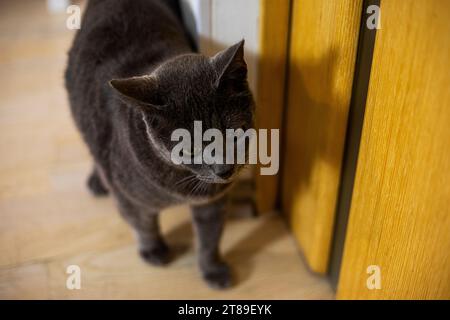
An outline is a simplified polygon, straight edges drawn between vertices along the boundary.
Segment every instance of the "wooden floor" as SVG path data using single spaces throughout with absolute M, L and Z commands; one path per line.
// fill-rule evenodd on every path
M 248 299 L 333 299 L 333 294 L 327 282 L 308 271 L 281 219 L 273 214 L 258 218 L 235 218 L 228 222 L 222 244 L 224 255 L 233 267 L 237 285 L 227 291 L 213 291 L 204 285 L 197 271 L 188 208 L 180 207 L 164 212 L 162 219 L 163 229 L 169 243 L 178 254 L 178 258 L 166 268 L 158 268 L 145 265 L 138 257 L 132 232 L 120 218 L 111 198 L 97 200 L 88 194 L 84 183 L 91 164 L 88 155 L 70 118 L 62 77 L 67 49 L 74 32 L 65 29 L 65 15 L 48 15 L 43 1 L 0 1 L 0 251 L 0 298 L 26 298 L 39 299 L 78 298 L 195 299 L 199 298 Z M 81 290 L 66 290 L 66 266 L 73 264 L 81 266 Z

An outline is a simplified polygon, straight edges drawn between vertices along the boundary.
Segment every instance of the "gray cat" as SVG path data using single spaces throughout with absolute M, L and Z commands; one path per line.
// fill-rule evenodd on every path
M 225 133 L 225 128 L 246 129 L 253 127 L 254 102 L 247 81 L 247 69 L 243 54 L 243 40 L 211 58 L 196 53 L 179 17 L 175 1 L 139 0 L 89 0 L 80 29 L 69 52 L 66 82 L 72 113 L 76 124 L 94 159 L 93 171 L 88 180 L 88 188 L 97 196 L 111 193 L 117 201 L 120 213 L 138 234 L 140 255 L 149 263 L 160 265 L 169 262 L 170 252 L 159 231 L 158 213 L 167 207 L 185 203 L 192 206 L 193 220 L 199 243 L 199 266 L 205 280 L 212 287 L 223 288 L 231 285 L 230 269 L 221 258 L 218 249 L 224 222 L 224 208 L 225 196 L 242 165 L 175 164 L 166 156 L 177 142 L 171 141 L 171 133 L 178 128 L 188 129 L 193 135 L 194 120 L 202 121 L 203 129 L 216 128 Z

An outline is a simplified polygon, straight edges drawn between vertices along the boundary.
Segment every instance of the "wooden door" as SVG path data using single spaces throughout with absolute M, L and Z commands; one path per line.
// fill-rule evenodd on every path
M 381 29 L 377 33 L 357 169 L 337 297 L 346 299 L 405 298 L 417 299 L 424 298 L 450 299 L 450 73 L 450 40 L 450 1 L 422 0 L 407 1 L 381 0 Z M 381 289 L 368 289 L 367 284 L 368 266 L 377 266 L 380 271 Z
M 362 6 L 362 1 L 356 0 L 293 0 L 290 48 L 288 99 L 285 116 L 283 157 L 282 209 L 287 216 L 299 245 L 311 269 L 321 274 L 327 271 L 328 261 L 340 175 L 342 154 L 344 147 L 346 126 L 351 95 Z
M 256 122 L 258 127 L 264 129 L 278 129 L 282 128 L 282 122 L 285 93 L 285 76 L 288 44 L 290 7 L 290 0 L 260 0 L 260 37 L 257 92 L 256 100 L 257 104 Z M 259 175 L 259 168 L 255 174 L 256 186 L 256 204 L 258 212 L 262 213 L 275 210 L 279 189 L 279 175 Z

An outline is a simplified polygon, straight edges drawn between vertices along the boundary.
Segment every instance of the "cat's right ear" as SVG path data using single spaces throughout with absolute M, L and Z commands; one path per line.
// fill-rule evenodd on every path
M 108 82 L 109 84 L 124 102 L 134 105 L 146 108 L 151 108 L 159 110 L 164 110 L 165 104 L 158 89 L 158 84 L 156 79 L 152 76 L 146 76 L 142 76 L 120 79 L 114 79 Z
M 218 87 L 220 83 L 227 80 L 231 80 L 239 82 L 246 81 L 247 77 L 247 67 L 246 63 L 244 59 L 244 40 L 241 41 L 230 47 L 218 53 L 213 57 L 210 60 L 214 67 L 217 73 L 217 78 L 215 82 L 215 86 Z

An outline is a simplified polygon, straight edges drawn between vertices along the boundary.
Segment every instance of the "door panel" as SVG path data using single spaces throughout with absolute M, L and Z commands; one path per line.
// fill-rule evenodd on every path
M 297 0 L 293 2 L 288 95 L 284 137 L 282 204 L 283 211 L 287 215 L 296 238 L 312 270 L 324 274 L 327 269 L 341 165 L 356 56 L 357 44 L 362 6 L 362 1 L 348 0 L 331 1 L 327 0 Z
M 338 290 L 338 297 L 346 299 L 407 298 L 415 299 L 426 298 L 450 298 L 450 78 L 449 71 L 450 43 L 448 39 L 450 32 L 450 2 L 437 0 L 395 1 L 381 0 L 381 30 L 377 31 L 372 69 L 351 209 Z M 372 265 L 379 266 L 381 273 L 381 289 L 368 290 L 366 283 L 368 276 L 366 269 Z
M 257 106 L 256 120 L 258 128 L 269 129 L 281 129 L 284 103 L 286 58 L 287 57 L 289 26 L 289 11 L 290 9 L 289 0 L 260 0 L 260 40 L 257 97 L 256 96 Z M 259 174 L 259 167 L 255 173 L 256 187 L 256 204 L 259 212 L 262 213 L 276 209 L 276 203 L 279 187 L 279 175 L 269 175 L 263 176 Z

